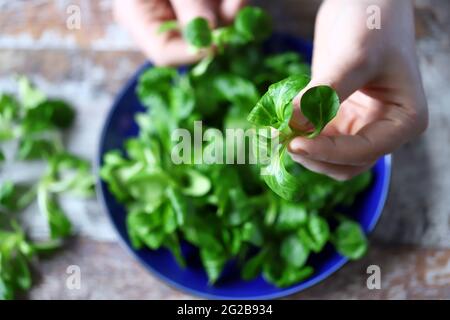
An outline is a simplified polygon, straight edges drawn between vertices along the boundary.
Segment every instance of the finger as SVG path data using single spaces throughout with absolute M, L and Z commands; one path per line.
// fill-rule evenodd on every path
M 300 164 L 307 169 L 317 173 L 323 174 L 332 178 L 339 181 L 345 181 L 350 179 L 368 170 L 372 167 L 374 163 L 369 164 L 364 166 L 356 166 L 340 165 L 332 164 L 314 160 L 295 154 L 291 154 L 291 158 L 296 162 Z
M 301 111 L 300 102 L 300 100 L 306 90 L 307 90 L 312 87 L 308 85 L 305 89 L 301 91 L 293 101 L 293 111 L 292 116 L 290 120 L 289 125 L 293 128 L 299 131 L 308 132 L 314 129 L 314 127 L 309 121 L 303 114 Z
M 221 17 L 224 22 L 229 23 L 233 21 L 235 17 L 238 12 L 248 1 L 244 0 L 223 0 L 220 7 L 220 13 Z
M 202 51 L 192 51 L 184 40 L 180 35 L 164 34 L 163 35 L 159 34 L 152 38 L 149 37 L 148 33 L 137 31 L 137 42 L 139 47 L 154 64 L 160 66 L 177 66 L 185 64 L 190 64 L 196 62 L 206 55 L 206 53 Z M 158 31 L 160 24 L 153 26 L 148 26 L 147 30 L 154 29 Z
M 350 66 L 340 67 L 339 66 L 334 68 L 339 72 L 324 73 L 312 78 L 310 82 L 299 94 L 293 101 L 294 107 L 293 114 L 290 123 L 291 126 L 299 130 L 306 131 L 311 129 L 311 125 L 307 118 L 301 113 L 301 100 L 305 92 L 314 87 L 325 85 L 333 88 L 337 93 L 341 102 L 345 101 L 353 93 L 367 85 L 371 78 L 372 74 L 363 68 L 363 66 L 354 66 L 354 69 L 350 69 Z
M 397 115 L 397 120 L 385 119 L 368 125 L 362 129 L 355 135 L 340 135 L 332 136 L 320 135 L 314 139 L 310 139 L 302 137 L 297 137 L 292 140 L 289 146 L 290 152 L 298 154 L 312 160 L 325 162 L 333 164 L 350 165 L 366 165 L 373 162 L 381 156 L 391 152 L 414 136 L 414 123 L 407 120 L 407 118 L 401 115 Z
M 150 44 L 143 46 L 143 50 L 149 51 L 149 54 L 153 54 L 153 61 L 156 65 L 163 66 L 176 66 L 195 63 L 206 55 L 207 53 L 203 51 L 194 51 L 190 50 L 189 46 L 180 35 L 171 37 L 164 37 L 160 43 L 159 41 L 158 47 L 153 46 Z
M 366 26 L 367 20 L 366 5 L 344 6 L 337 16 L 335 11 L 338 5 L 332 1 L 326 1 L 321 7 L 317 16 L 314 36 L 315 42 L 312 66 L 312 79 L 315 84 L 329 85 L 337 91 L 341 100 L 345 101 L 349 96 L 372 80 L 379 71 L 383 46 L 380 46 L 380 33 L 368 32 Z
M 116 20 L 121 23 L 126 25 L 126 27 L 136 23 L 142 23 L 142 21 L 150 22 L 170 20 L 176 17 L 168 0 L 130 0 L 126 1 L 122 0 L 115 0 L 113 9 Z
M 175 15 L 169 2 L 152 0 L 151 1 L 135 0 L 124 1 L 122 0 L 116 0 L 114 11 L 116 18 L 128 31 L 144 54 L 156 65 L 177 65 L 191 63 L 198 60 L 205 53 L 199 52 L 191 52 L 187 45 L 179 35 L 172 33 L 159 34 L 159 26 L 165 21 L 175 19 Z
M 331 87 L 336 91 L 341 102 L 345 101 L 349 97 L 354 93 L 369 84 L 375 75 L 374 62 L 370 61 L 370 56 L 361 50 L 361 52 L 352 53 L 350 58 L 333 59 L 320 63 L 316 62 L 315 65 L 319 65 L 313 69 L 312 81 L 304 88 L 294 100 L 294 110 L 290 125 L 299 130 L 309 130 L 311 125 L 307 119 L 301 112 L 301 100 L 304 93 L 308 90 L 314 87 L 324 85 Z
M 217 2 L 210 0 L 170 0 L 171 3 L 176 16 L 182 25 L 186 25 L 193 19 L 198 17 L 202 17 L 209 21 L 211 27 L 217 26 L 217 18 L 215 13 L 217 9 Z

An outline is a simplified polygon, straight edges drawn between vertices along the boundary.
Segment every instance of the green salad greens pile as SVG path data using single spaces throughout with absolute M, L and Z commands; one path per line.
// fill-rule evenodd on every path
M 101 176 L 118 201 L 126 207 L 128 233 L 134 248 L 169 249 L 181 266 L 187 265 L 179 244 L 186 242 L 198 248 L 201 260 L 211 284 L 217 283 L 227 263 L 235 263 L 240 267 L 242 279 L 250 280 L 261 274 L 265 280 L 279 287 L 289 286 L 311 276 L 315 272 L 308 262 L 310 256 L 321 252 L 329 242 L 339 253 L 351 259 L 359 259 L 367 250 L 367 241 L 359 224 L 336 210 L 353 204 L 356 196 L 371 183 L 371 173 L 365 173 L 347 182 L 339 182 L 307 170 L 292 161 L 287 154 L 286 146 L 293 137 L 299 135 L 315 138 L 335 116 L 339 107 L 339 98 L 333 89 L 325 86 L 313 87 L 306 91 L 301 102 L 302 112 L 315 127 L 311 132 L 299 132 L 288 126 L 293 107 L 292 100 L 309 82 L 309 67 L 296 52 L 265 54 L 262 48 L 264 40 L 271 35 L 271 19 L 262 9 L 248 6 L 240 11 L 232 25 L 212 30 L 204 18 L 196 18 L 182 30 L 172 21 L 160 28 L 165 32 L 181 32 L 192 47 L 205 53 L 205 59 L 182 73 L 171 67 L 151 67 L 140 76 L 136 92 L 147 111 L 136 115 L 136 120 L 140 129 L 139 135 L 125 142 L 124 151 L 114 149 L 104 156 Z M 219 162 L 207 164 L 188 154 L 191 163 L 175 164 L 172 158 L 177 142 L 171 134 L 180 127 L 194 134 L 196 121 L 202 121 L 203 129 L 257 129 L 256 145 L 268 150 L 268 161 L 261 163 L 224 164 Z M 267 144 L 260 143 L 265 138 Z
M 65 151 L 62 133 L 72 125 L 75 115 L 73 108 L 62 100 L 50 99 L 41 91 L 36 88 L 24 77 L 18 79 L 19 97 L 9 94 L 0 94 L 0 237 L 0 299 L 13 299 L 16 293 L 30 288 L 32 283 L 30 263 L 40 255 L 60 247 L 64 239 L 72 234 L 72 226 L 58 202 L 58 196 L 66 192 L 85 197 L 94 195 L 94 179 L 92 175 L 89 162 Z M 47 221 L 49 229 L 49 238 L 37 242 L 29 240 L 21 226 L 19 213 L 29 206 L 35 200 L 40 212 Z M 40 179 L 32 183 L 5 181 L 2 176 L 3 168 L 9 160 L 16 162 L 43 162 L 47 167 Z M 6 156 L 5 148 L 12 152 Z

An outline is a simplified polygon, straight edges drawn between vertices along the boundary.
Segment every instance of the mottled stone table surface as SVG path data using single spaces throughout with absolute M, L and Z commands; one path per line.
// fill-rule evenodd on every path
M 450 0 L 416 0 L 417 48 L 430 108 L 430 126 L 425 135 L 403 147 L 394 154 L 393 176 L 389 198 L 381 220 L 371 238 L 372 246 L 368 256 L 360 261 L 350 263 L 324 282 L 292 297 L 296 299 L 450 299 L 450 293 L 450 125 Z M 39 0 L 21 1 L 0 0 L 0 91 L 16 91 L 14 75 L 24 74 L 29 76 L 50 95 L 58 96 L 73 102 L 79 112 L 76 125 L 67 138 L 71 150 L 94 160 L 100 131 L 113 98 L 131 75 L 145 59 L 134 46 L 127 34 L 114 23 L 111 13 L 111 1 L 63 0 Z M 96 200 L 84 202 L 65 198 L 64 205 L 76 227 L 78 236 L 64 250 L 36 264 L 36 284 L 25 298 L 38 299 L 166 299 L 193 298 L 168 286 L 149 274 L 140 266 L 119 246 L 114 232 Z M 312 39 L 315 16 L 320 0 L 293 0 L 277 1 L 261 0 L 254 2 L 270 10 L 279 30 Z M 40 174 L 40 165 L 7 164 L 0 172 L 0 179 L 25 180 Z M 24 214 L 31 233 L 36 238 L 48 232 L 34 206 Z M 367 267 L 373 264 L 380 266 L 382 274 L 382 286 L 380 290 L 367 290 Z M 82 285 L 80 290 L 67 290 L 67 267 L 74 264 L 80 266 L 82 273 Z M 81 28 L 73 30 L 67 28 L 68 9 L 73 4 L 81 9 Z

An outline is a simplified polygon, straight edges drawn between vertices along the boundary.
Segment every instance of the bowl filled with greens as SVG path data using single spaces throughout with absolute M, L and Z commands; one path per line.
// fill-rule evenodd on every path
M 277 298 L 300 291 L 326 278 L 348 261 L 362 258 L 368 249 L 367 235 L 374 227 L 382 211 L 388 190 L 391 166 L 389 156 L 380 159 L 371 170 L 348 181 L 341 182 L 307 170 L 291 160 L 287 153 L 287 145 L 294 136 L 301 135 L 314 139 L 337 114 L 340 103 L 336 93 L 331 87 L 321 86 L 308 89 L 301 100 L 302 112 L 313 125 L 310 131 L 300 132 L 289 126 L 294 98 L 309 83 L 309 63 L 312 49 L 310 44 L 294 37 L 272 34 L 270 18 L 260 8 L 246 7 L 240 11 L 232 25 L 211 31 L 203 18 L 196 18 L 181 31 L 174 22 L 163 27 L 165 32 L 181 32 L 194 49 L 205 51 L 205 58 L 195 65 L 178 68 L 144 65 L 133 77 L 116 100 L 106 120 L 100 142 L 98 162 L 99 172 L 98 189 L 100 199 L 125 245 L 144 266 L 168 283 L 187 292 L 209 298 Z

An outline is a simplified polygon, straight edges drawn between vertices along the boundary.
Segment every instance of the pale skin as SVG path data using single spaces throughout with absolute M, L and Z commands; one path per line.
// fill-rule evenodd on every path
M 338 180 L 347 180 L 369 169 L 381 155 L 388 154 L 425 131 L 428 123 L 427 105 L 417 61 L 415 46 L 413 7 L 410 0 L 327 0 L 322 5 L 316 20 L 311 86 L 320 85 L 329 85 L 336 89 L 342 102 L 338 115 L 326 128 L 320 136 L 312 140 L 300 137 L 294 138 L 289 147 L 293 160 L 313 171 L 322 173 Z M 367 27 L 367 7 L 376 4 L 381 10 L 381 30 L 372 30 Z M 301 127 L 304 123 L 297 102 L 296 111 L 291 122 L 293 126 Z M 300 93 L 297 101 L 302 98 Z
M 164 21 L 173 20 L 177 20 L 181 26 L 185 25 L 194 18 L 201 17 L 207 19 L 211 27 L 214 27 L 232 21 L 239 10 L 244 4 L 245 0 L 115 0 L 114 7 L 114 14 L 118 22 L 128 31 L 144 54 L 157 65 L 168 65 L 173 66 L 192 63 L 197 61 L 205 54 L 202 52 L 192 52 L 179 34 L 175 33 L 168 33 L 162 34 L 158 32 L 159 28 Z
M 316 20 L 312 69 L 312 80 L 308 87 L 319 85 L 329 85 L 337 91 L 342 102 L 337 116 L 317 138 L 295 137 L 289 145 L 289 152 L 294 161 L 313 171 L 324 174 L 338 180 L 347 180 L 369 169 L 380 156 L 391 153 L 404 144 L 424 132 L 428 124 L 427 104 L 417 60 L 415 48 L 413 7 L 410 0 L 324 0 Z M 182 38 L 174 34 L 162 36 L 156 32 L 162 21 L 176 18 L 183 25 L 198 15 L 207 18 L 212 26 L 231 20 L 245 1 L 235 0 L 174 0 L 170 1 L 154 0 L 116 0 L 116 14 L 118 21 L 128 29 L 146 55 L 158 65 L 174 65 L 193 62 L 199 59 L 202 53 L 191 54 Z M 381 29 L 371 29 L 367 27 L 367 8 L 371 5 L 379 6 L 381 15 Z M 301 129 L 310 127 L 300 111 L 301 91 L 294 103 L 294 115 L 290 122 L 292 126 Z

